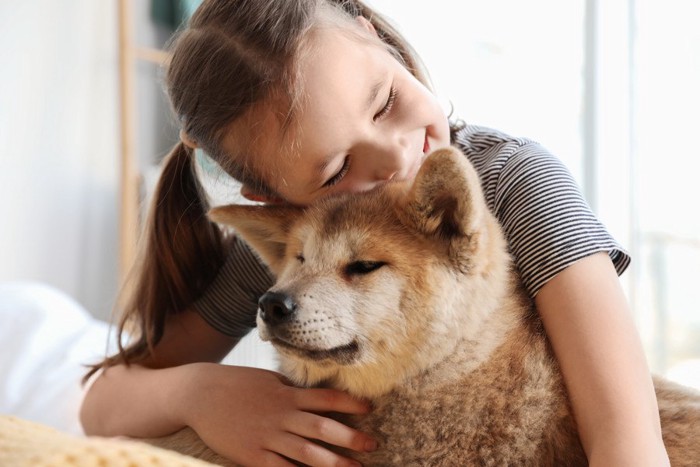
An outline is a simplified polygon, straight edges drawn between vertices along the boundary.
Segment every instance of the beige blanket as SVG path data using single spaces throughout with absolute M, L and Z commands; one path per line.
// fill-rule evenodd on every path
M 75 467 L 159 466 L 188 467 L 211 467 L 211 464 L 132 440 L 92 437 L 80 437 L 60 432 L 47 426 L 13 417 L 0 415 L 0 467 L 56 467 L 60 466 Z

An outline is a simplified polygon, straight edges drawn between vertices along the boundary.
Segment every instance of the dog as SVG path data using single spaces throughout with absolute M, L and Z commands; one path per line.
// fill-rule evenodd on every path
M 587 466 L 587 461 L 558 367 L 533 304 L 516 273 L 501 228 L 485 204 L 477 174 L 464 155 L 453 147 L 434 151 L 423 164 L 414 182 L 395 182 L 361 195 L 346 195 L 325 199 L 312 207 L 231 205 L 214 208 L 208 215 L 215 221 L 233 227 L 256 251 L 277 277 L 275 285 L 260 298 L 257 324 L 261 339 L 271 342 L 279 353 L 280 371 L 299 387 L 335 387 L 372 402 L 373 412 L 361 417 L 348 416 L 340 419 L 377 439 L 380 448 L 370 453 L 342 452 L 369 466 L 407 465 L 448 466 L 462 465 Z M 673 466 L 700 466 L 700 393 L 660 378 L 654 378 L 664 441 Z

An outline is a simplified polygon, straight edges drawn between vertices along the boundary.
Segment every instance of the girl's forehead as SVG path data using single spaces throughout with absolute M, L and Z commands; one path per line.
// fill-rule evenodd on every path
M 294 81 L 290 83 L 290 89 L 268 99 L 264 104 L 250 110 L 235 126 L 249 129 L 249 142 L 254 153 L 265 154 L 282 152 L 284 156 L 298 155 L 305 141 L 319 136 L 313 129 L 315 125 L 306 125 L 308 117 L 313 116 L 317 124 L 319 115 L 328 118 L 323 123 L 340 125 L 343 121 L 334 121 L 342 116 L 347 117 L 347 107 L 362 109 L 372 92 L 372 86 L 366 86 L 371 82 L 376 85 L 382 75 L 376 66 L 385 60 L 393 60 L 390 54 L 381 46 L 367 38 L 359 40 L 356 34 L 350 34 L 337 28 L 319 30 L 311 40 L 317 44 L 311 47 L 315 52 L 306 55 L 298 64 L 298 69 Z M 354 93 L 366 90 L 367 97 L 357 103 Z

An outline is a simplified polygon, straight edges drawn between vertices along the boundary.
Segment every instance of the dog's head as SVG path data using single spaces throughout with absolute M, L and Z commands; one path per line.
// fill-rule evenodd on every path
M 327 198 L 311 207 L 233 205 L 215 208 L 209 214 L 214 221 L 230 225 L 254 248 L 277 276 L 276 284 L 259 300 L 258 326 L 261 337 L 279 349 L 282 371 L 299 385 L 329 384 L 363 397 L 379 396 L 406 378 L 449 356 L 459 340 L 473 342 L 476 350 L 484 321 L 501 298 L 508 275 L 508 254 L 498 226 L 487 209 L 475 171 L 460 152 L 451 148 L 434 152 L 426 160 L 412 185 L 392 183 L 368 193 Z

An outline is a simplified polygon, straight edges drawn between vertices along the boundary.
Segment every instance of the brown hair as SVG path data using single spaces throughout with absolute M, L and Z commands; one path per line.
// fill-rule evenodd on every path
M 359 0 L 205 0 L 170 45 L 172 56 L 167 72 L 167 89 L 173 109 L 185 133 L 231 176 L 262 194 L 274 195 L 274 190 L 250 167 L 251 135 L 237 134 L 235 154 L 226 153 L 222 150 L 224 135 L 230 135 L 232 123 L 240 120 L 260 106 L 269 105 L 272 99 L 281 97 L 290 105 L 282 126 L 292 120 L 298 91 L 296 62 L 307 34 L 320 18 L 322 8 L 350 19 L 363 15 L 374 27 L 378 36 L 411 73 L 430 89 L 428 77 L 417 54 L 401 35 L 387 20 Z M 121 314 L 118 330 L 119 353 L 92 367 L 86 378 L 100 368 L 122 363 L 138 362 L 148 357 L 162 336 L 167 315 L 185 310 L 201 295 L 224 261 L 225 249 L 219 229 L 206 218 L 207 200 L 194 170 L 194 151 L 180 142 L 165 159 L 141 243 L 138 260 L 118 302 Z M 121 346 L 124 329 L 136 330 L 135 338 L 125 347 Z

